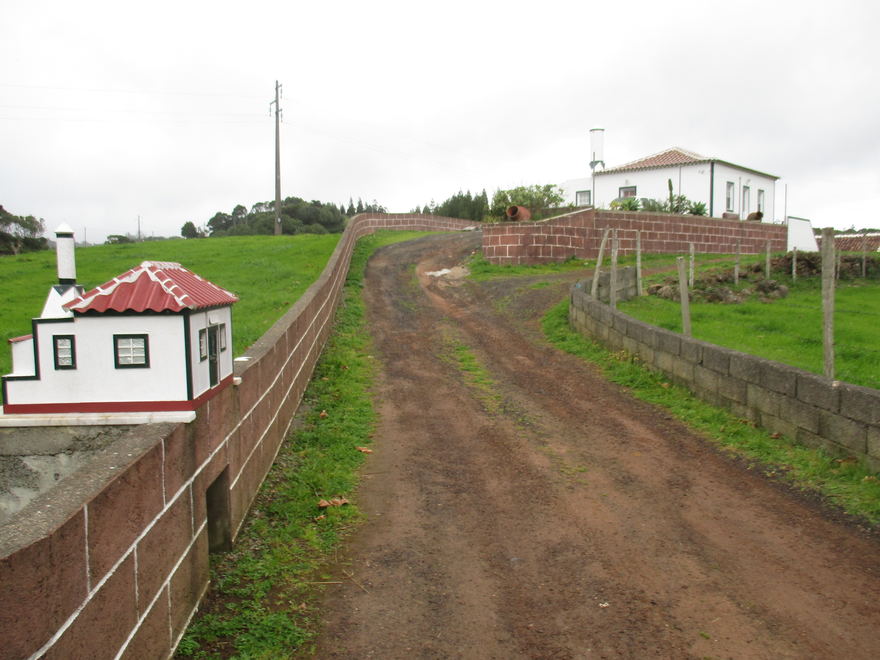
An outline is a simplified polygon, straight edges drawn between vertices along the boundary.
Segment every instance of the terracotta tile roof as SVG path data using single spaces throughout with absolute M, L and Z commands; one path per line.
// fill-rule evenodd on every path
M 20 342 L 32 339 L 33 335 L 31 334 L 10 338 L 6 341 L 11 344 Z
M 659 153 L 628 163 L 603 170 L 596 171 L 596 176 L 626 171 L 632 171 L 691 164 L 716 162 L 752 172 L 775 179 L 780 177 L 753 169 L 734 164 L 724 160 L 712 157 L 706 157 L 678 147 L 674 147 Z
M 193 273 L 175 262 L 159 262 L 145 261 L 138 266 L 95 288 L 64 306 L 77 313 L 114 311 L 119 312 L 133 311 L 138 312 L 151 311 L 156 312 L 169 311 L 178 312 L 184 309 L 198 309 L 231 304 L 239 300 L 236 296 Z
M 703 162 L 709 162 L 710 159 L 695 153 L 677 147 L 668 149 L 662 152 L 628 163 L 615 167 L 604 170 L 605 173 L 632 170 L 637 170 Z
M 835 245 L 837 249 L 841 251 L 860 252 L 864 249 L 870 252 L 880 251 L 880 234 L 876 233 L 868 233 L 867 235 L 861 234 L 843 234 L 835 236 Z M 817 237 L 817 242 L 821 245 L 821 237 Z

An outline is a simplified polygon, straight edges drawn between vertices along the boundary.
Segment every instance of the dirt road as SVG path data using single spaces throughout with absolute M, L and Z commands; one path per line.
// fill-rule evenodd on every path
M 369 519 L 349 542 L 343 568 L 355 577 L 327 590 L 319 658 L 880 658 L 880 542 L 861 531 L 831 519 L 815 506 L 714 451 L 708 443 L 658 411 L 602 380 L 587 366 L 543 344 L 535 324 L 548 305 L 564 298 L 567 282 L 509 280 L 479 285 L 451 274 L 441 278 L 426 273 L 458 265 L 478 244 L 476 235 L 436 236 L 377 252 L 368 269 L 365 292 L 382 375 L 377 393 L 382 417 L 357 499 Z M 462 345 L 468 347 L 495 381 L 491 391 L 470 384 L 453 356 Z

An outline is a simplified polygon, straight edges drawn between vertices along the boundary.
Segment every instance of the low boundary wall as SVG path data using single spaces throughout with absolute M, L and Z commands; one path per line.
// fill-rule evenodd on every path
M 418 214 L 360 214 L 350 221 L 321 276 L 283 317 L 235 363 L 236 382 L 200 407 L 194 423 L 138 426 L 49 491 L 36 498 L 0 528 L 0 655 L 4 658 L 163 658 L 172 654 L 207 587 L 209 578 L 209 545 L 228 545 L 235 537 L 289 427 L 330 329 L 356 240 L 379 229 L 426 231 L 454 231 L 476 226 L 473 222 Z
M 649 368 L 663 373 L 672 381 L 688 388 L 701 399 L 810 447 L 824 449 L 837 456 L 847 456 L 866 461 L 872 470 L 880 471 L 880 390 L 834 381 L 791 366 L 710 344 L 639 321 L 589 296 L 591 279 L 575 284 L 571 292 L 569 319 L 573 328 L 599 341 L 612 350 L 624 350 L 640 359 Z M 632 289 L 621 285 L 621 293 Z
M 483 225 L 483 256 L 492 264 L 530 264 L 564 260 L 571 257 L 590 259 L 597 257 L 603 231 L 607 228 L 618 228 L 620 255 L 635 254 L 636 230 L 641 231 L 641 245 L 643 253 L 687 253 L 692 242 L 697 253 L 735 254 L 738 239 L 742 254 L 757 254 L 765 251 L 768 239 L 774 252 L 787 250 L 787 226 L 686 215 L 625 212 L 588 209 L 537 222 L 506 222 Z

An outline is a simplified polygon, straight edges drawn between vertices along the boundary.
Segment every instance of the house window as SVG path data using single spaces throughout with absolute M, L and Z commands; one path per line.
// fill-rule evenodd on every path
M 225 351 L 227 347 L 226 338 L 226 328 L 225 324 L 220 324 L 218 330 L 218 338 L 217 338 L 220 352 Z
M 116 368 L 149 368 L 149 354 L 148 335 L 144 334 L 136 335 L 114 335 L 114 359 Z
M 208 349 L 207 330 L 202 328 L 199 332 L 199 355 L 200 361 L 206 360 L 208 356 Z
M 576 191 L 576 198 L 575 202 L 576 206 L 591 206 L 591 190 L 584 190 L 582 191 Z
M 619 198 L 627 198 L 636 196 L 637 186 L 628 186 L 624 187 L 619 187 Z
M 54 365 L 56 370 L 67 369 L 76 369 L 75 338 L 73 335 L 53 335 L 53 342 Z
M 744 215 L 749 213 L 750 205 L 750 186 L 742 186 L 742 202 L 741 211 Z
M 762 189 L 758 189 L 757 194 L 757 210 L 763 214 L 765 209 L 764 210 L 765 200 L 765 191 Z
M 726 211 L 730 212 L 734 212 L 735 198 L 735 184 L 732 182 L 726 182 Z

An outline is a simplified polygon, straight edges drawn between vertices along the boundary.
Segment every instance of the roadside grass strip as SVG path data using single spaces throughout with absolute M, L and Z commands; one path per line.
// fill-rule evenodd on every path
M 230 553 L 212 556 L 211 588 L 177 650 L 176 657 L 201 659 L 219 658 L 278 659 L 309 651 L 317 632 L 322 584 L 336 579 L 328 571 L 340 542 L 362 518 L 352 493 L 377 421 L 371 392 L 375 371 L 361 293 L 366 262 L 377 247 L 423 235 L 411 232 L 381 232 L 358 241 L 334 326 L 297 415 L 300 419 L 283 444 Z
M 551 308 L 542 320 L 543 332 L 553 345 L 596 366 L 605 378 L 624 387 L 636 397 L 666 410 L 690 427 L 704 435 L 723 450 L 744 460 L 749 469 L 759 470 L 769 477 L 782 480 L 798 490 L 822 497 L 845 512 L 874 526 L 880 523 L 880 479 L 864 465 L 853 460 L 833 458 L 823 451 L 798 445 L 783 436 L 770 433 L 698 399 L 687 389 L 673 384 L 660 374 L 650 370 L 635 357 L 623 352 L 611 352 L 572 329 L 568 321 L 568 299 Z

